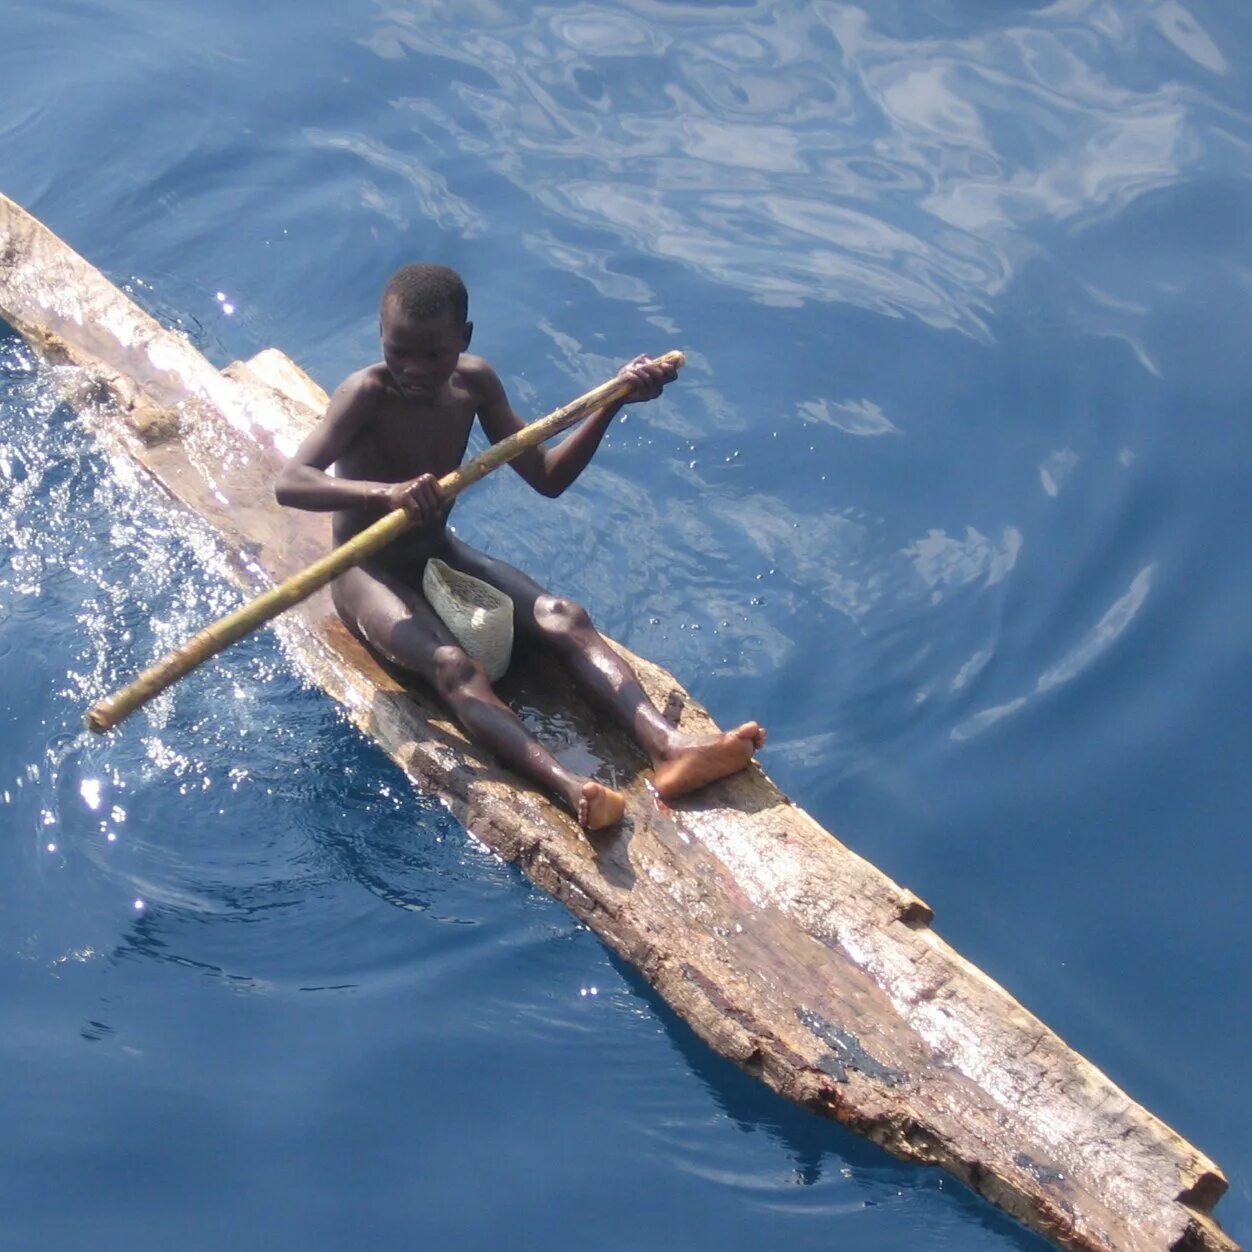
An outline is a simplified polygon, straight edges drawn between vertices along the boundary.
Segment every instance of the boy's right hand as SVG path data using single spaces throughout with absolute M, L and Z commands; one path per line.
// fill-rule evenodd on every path
M 415 517 L 419 525 L 424 526 L 436 520 L 443 510 L 444 503 L 438 487 L 438 481 L 434 475 L 427 473 L 410 480 L 392 485 L 385 491 L 384 502 L 387 513 L 403 508 Z

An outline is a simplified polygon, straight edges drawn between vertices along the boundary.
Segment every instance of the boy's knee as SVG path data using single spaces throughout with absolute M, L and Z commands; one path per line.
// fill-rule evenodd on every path
M 433 655 L 433 664 L 435 684 L 439 691 L 446 694 L 454 692 L 471 684 L 480 677 L 486 682 L 484 668 L 458 645 L 442 645 L 437 647 Z
M 591 619 L 582 605 L 570 599 L 545 594 L 538 597 L 535 602 L 535 616 L 537 624 L 547 634 L 569 635 L 592 627 Z
M 350 624 L 355 624 L 356 606 L 346 587 L 346 579 L 340 578 L 333 581 L 330 586 L 330 591 L 332 602 L 341 619 Z

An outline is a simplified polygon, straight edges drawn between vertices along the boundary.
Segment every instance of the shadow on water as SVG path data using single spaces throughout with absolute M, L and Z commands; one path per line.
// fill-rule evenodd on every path
M 906 1164 L 844 1127 L 790 1103 L 708 1046 L 634 968 L 610 951 L 609 961 L 637 997 L 644 1002 L 688 1067 L 720 1109 L 745 1133 L 761 1132 L 780 1145 L 793 1162 L 795 1182 L 804 1187 L 816 1186 L 830 1169 L 841 1169 L 891 1182 L 903 1193 L 935 1188 L 943 1178 L 945 1192 L 967 1217 L 1024 1252 L 1042 1252 L 1051 1245 L 993 1208 L 963 1184 L 957 1183 L 936 1168 Z M 871 1197 L 865 1198 L 867 1208 L 877 1202 Z

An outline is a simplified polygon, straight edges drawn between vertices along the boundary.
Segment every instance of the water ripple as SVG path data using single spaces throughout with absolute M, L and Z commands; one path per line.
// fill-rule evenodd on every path
M 1157 37 L 1216 76 L 1226 72 L 1225 58 L 1199 21 L 1180 3 L 1109 4 L 1071 0 L 1031 12 L 1011 9 L 959 34 L 936 35 L 934 21 L 895 22 L 835 1 L 694 6 L 635 1 L 610 8 L 588 3 L 565 9 L 380 3 L 366 46 L 383 59 L 438 58 L 454 79 L 441 100 L 399 99 L 423 143 L 477 154 L 544 210 L 550 227 L 527 245 L 612 298 L 649 303 L 651 288 L 623 272 L 626 258 L 640 253 L 679 264 L 773 306 L 837 301 L 988 339 L 990 304 L 1039 248 L 1038 231 L 1048 224 L 1075 228 L 1111 216 L 1144 192 L 1170 184 L 1207 159 L 1191 115 L 1223 104 L 1171 79 L 1145 86 L 1136 66 L 1145 44 Z M 412 156 L 361 146 L 352 136 L 320 134 L 316 142 L 354 148 L 366 163 L 412 172 Z M 454 189 L 433 196 L 425 174 L 411 185 L 434 219 L 447 222 Z M 617 246 L 589 248 L 577 236 L 588 230 L 609 233 Z
M 1127 590 L 1118 597 L 1084 639 L 1040 675 L 1032 692 L 980 710 L 950 729 L 950 739 L 957 741 L 969 739 L 1010 715 L 1026 707 L 1032 699 L 1074 679 L 1089 667 L 1117 641 L 1141 610 L 1149 594 L 1156 565 L 1152 562 L 1136 574 Z M 953 683 L 953 689 L 959 689 L 969 676 L 964 667 Z M 976 657 L 969 664 L 981 668 Z
M 266 633 L 243 642 L 139 712 L 124 733 L 100 739 L 81 729 L 81 710 L 240 598 L 224 577 L 224 557 L 211 530 L 165 497 L 123 457 L 109 463 L 22 348 L 5 340 L 0 360 L 5 385 L 0 420 L 0 534 L 0 645 L 20 638 L 25 664 L 9 674 L 4 695 L 14 714 L 5 759 L 22 764 L 0 786 L 9 821 L 29 831 L 26 850 L 41 885 L 6 922 L 0 942 L 59 968 L 67 953 L 88 951 L 106 961 L 137 959 L 177 964 L 253 992 L 297 991 L 307 986 L 376 985 L 420 963 L 405 928 L 385 923 L 390 910 L 426 913 L 432 922 L 476 923 L 486 915 L 474 898 L 499 886 L 504 871 L 452 834 L 456 824 L 435 802 L 420 796 L 357 735 L 344 741 L 340 713 L 286 667 L 275 639 Z M 27 705 L 43 708 L 44 721 L 17 715 Z M 55 690 L 33 690 L 51 672 Z M 450 889 L 460 901 L 443 906 Z

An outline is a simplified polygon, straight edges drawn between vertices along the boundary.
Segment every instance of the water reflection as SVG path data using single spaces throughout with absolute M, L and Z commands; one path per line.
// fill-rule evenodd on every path
M 1124 632 L 1142 608 L 1151 589 L 1156 564 L 1148 564 L 1136 574 L 1127 590 L 1115 600 L 1096 625 L 1081 642 L 1040 675 L 1032 692 L 978 711 L 952 728 L 949 736 L 954 740 L 969 739 L 1006 717 L 1021 710 L 1034 698 L 1075 678 L 1095 662 Z
M 1039 248 L 1032 231 L 1041 223 L 1078 225 L 1107 217 L 1144 192 L 1177 181 L 1185 166 L 1204 163 L 1188 118 L 1204 101 L 1197 89 L 1169 79 L 1145 85 L 1138 69 L 1144 45 L 1160 34 L 1193 62 L 1219 75 L 1227 66 L 1211 36 L 1181 3 L 1071 1 L 1025 11 L 1019 6 L 984 16 L 979 28 L 943 33 L 923 7 L 879 16 L 864 7 L 830 2 L 677 6 L 635 0 L 611 8 L 589 4 L 560 10 L 504 4 L 394 6 L 383 1 L 365 43 L 382 59 L 436 59 L 452 80 L 447 90 L 396 101 L 411 113 L 414 144 L 398 137 L 391 152 L 346 133 L 317 132 L 315 143 L 354 152 L 369 167 L 394 171 L 436 221 L 471 234 L 482 221 L 429 167 L 459 150 L 479 157 L 544 209 L 547 229 L 527 236 L 526 245 L 611 298 L 648 304 L 652 287 L 630 272 L 634 256 L 664 257 L 773 306 L 836 301 L 987 339 L 989 304 Z M 405 216 L 392 194 L 362 185 L 366 200 L 390 217 Z M 617 244 L 587 246 L 581 233 L 606 232 Z
M 997 542 L 968 525 L 963 538 L 954 537 L 941 530 L 933 530 L 904 550 L 904 555 L 911 560 L 921 581 L 930 589 L 932 602 L 938 602 L 946 587 L 963 585 L 981 579 L 984 586 L 993 586 L 1003 580 L 1015 567 L 1023 542 L 1022 533 L 1015 527 L 1006 527 Z
M 824 398 L 801 402 L 799 408 L 803 420 L 813 423 L 822 423 L 848 434 L 866 437 L 873 437 L 900 433 L 898 428 L 884 413 L 880 406 L 866 397 L 858 401 L 829 401 Z
M 470 204 L 450 191 L 445 179 L 417 158 L 392 151 L 373 138 L 352 134 L 332 134 L 312 127 L 303 133 L 312 148 L 350 153 L 360 161 L 403 182 L 410 193 L 404 196 L 386 193 L 371 181 L 361 183 L 362 202 L 368 207 L 382 214 L 397 228 L 408 229 L 415 215 L 409 201 L 415 200 L 417 214 L 438 224 L 443 229 L 454 230 L 469 238 L 482 234 L 484 226 L 482 217 Z

